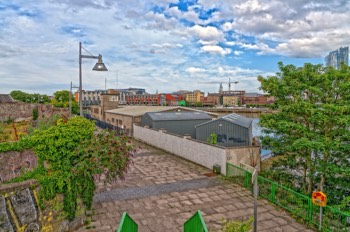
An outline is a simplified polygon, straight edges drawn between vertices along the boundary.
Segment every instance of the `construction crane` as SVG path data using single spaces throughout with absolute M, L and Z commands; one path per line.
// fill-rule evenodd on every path
M 223 83 L 228 84 L 228 90 L 230 93 L 231 89 L 231 84 L 236 84 L 240 82 L 236 81 L 231 81 L 230 77 L 228 82 L 223 82 L 225 81 L 221 82 L 215 81 L 204 82 L 200 82 L 198 83 L 205 84 L 220 84 L 220 91 Z

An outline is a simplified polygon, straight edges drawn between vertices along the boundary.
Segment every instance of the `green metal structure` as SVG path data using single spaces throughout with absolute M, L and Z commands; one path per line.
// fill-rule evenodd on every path
M 184 227 L 184 232 L 208 232 L 208 230 L 205 223 L 200 211 L 198 210 L 192 217 L 185 222 Z
M 122 218 L 117 230 L 117 232 L 136 232 L 138 231 L 138 227 L 137 223 L 135 223 L 133 219 L 125 212 L 124 212 L 122 216 Z
M 305 220 L 309 224 L 319 227 L 319 219 L 320 207 L 313 204 L 310 196 L 306 196 L 265 178 L 258 176 L 259 196 L 265 198 Z M 329 206 L 325 206 L 323 210 L 322 231 L 333 232 L 333 231 L 348 232 L 350 231 L 350 215 Z M 251 173 L 243 169 L 232 164 L 226 163 L 226 176 L 233 182 L 241 185 L 248 189 L 252 190 Z

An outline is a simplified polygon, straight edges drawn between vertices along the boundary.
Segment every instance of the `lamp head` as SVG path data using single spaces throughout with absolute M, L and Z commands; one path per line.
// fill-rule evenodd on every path
M 100 54 L 98 57 L 98 61 L 95 65 L 92 70 L 97 71 L 108 71 L 108 70 L 102 60 L 102 56 Z

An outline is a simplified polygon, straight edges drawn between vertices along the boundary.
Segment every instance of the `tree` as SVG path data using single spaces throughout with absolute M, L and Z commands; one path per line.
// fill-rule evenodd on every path
M 31 94 L 23 92 L 19 90 L 15 90 L 10 93 L 10 94 L 14 100 L 25 102 L 44 103 L 49 103 L 50 101 L 49 97 L 46 95 L 45 94 L 43 95 L 37 93 Z
M 54 93 L 54 97 L 51 102 L 55 107 L 69 107 L 69 91 L 67 90 L 60 90 L 62 91 L 57 91 Z M 78 104 L 75 99 L 73 95 L 73 94 L 71 95 L 72 111 L 73 113 L 77 113 L 78 111 Z
M 292 65 L 283 65 L 280 61 L 277 75 L 266 77 L 258 76 L 262 90 L 276 97 L 277 113 L 261 115 L 260 124 L 263 128 L 263 132 L 262 143 L 264 147 L 272 150 L 275 156 L 282 155 L 280 159 L 274 163 L 272 169 L 268 174 L 275 179 L 277 178 L 285 184 L 289 183 L 290 187 L 297 188 L 304 193 L 311 194 L 314 190 L 322 188 L 329 196 L 330 203 L 338 203 L 346 196 L 350 195 L 349 183 L 350 179 L 350 161 L 349 157 L 350 149 L 350 68 L 344 64 L 339 71 L 330 67 L 308 64 L 298 68 Z
M 203 107 L 203 103 L 201 102 L 195 102 L 194 105 L 196 107 Z

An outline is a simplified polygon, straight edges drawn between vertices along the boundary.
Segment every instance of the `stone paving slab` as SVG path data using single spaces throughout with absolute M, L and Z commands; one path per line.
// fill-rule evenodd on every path
M 209 231 L 220 231 L 222 219 L 246 220 L 253 215 L 253 198 L 251 192 L 238 185 L 233 184 L 219 177 L 207 177 L 202 174 L 210 172 L 209 170 L 146 145 L 140 144 L 147 155 L 136 155 L 133 159 L 134 163 L 127 176 L 125 183 L 121 182 L 109 186 L 103 191 L 97 193 L 94 200 L 92 222 L 88 227 L 81 227 L 78 232 L 107 231 L 116 231 L 122 214 L 125 210 L 136 222 L 139 226 L 139 231 L 160 231 L 183 231 L 183 225 L 197 210 L 201 210 L 204 220 L 208 227 Z M 313 231 L 298 223 L 283 210 L 272 205 L 267 200 L 259 200 L 258 215 L 258 231 Z
M 182 181 L 179 181 L 174 183 L 170 183 L 155 185 L 136 187 L 116 189 L 108 191 L 95 194 L 94 198 L 94 202 L 98 203 L 103 202 L 114 200 L 124 200 L 137 198 L 149 196 L 154 196 L 166 193 L 170 193 L 176 191 L 183 191 L 192 189 L 196 189 L 206 187 L 210 187 L 215 185 L 219 185 L 221 183 L 215 178 L 200 178 L 196 179 Z

